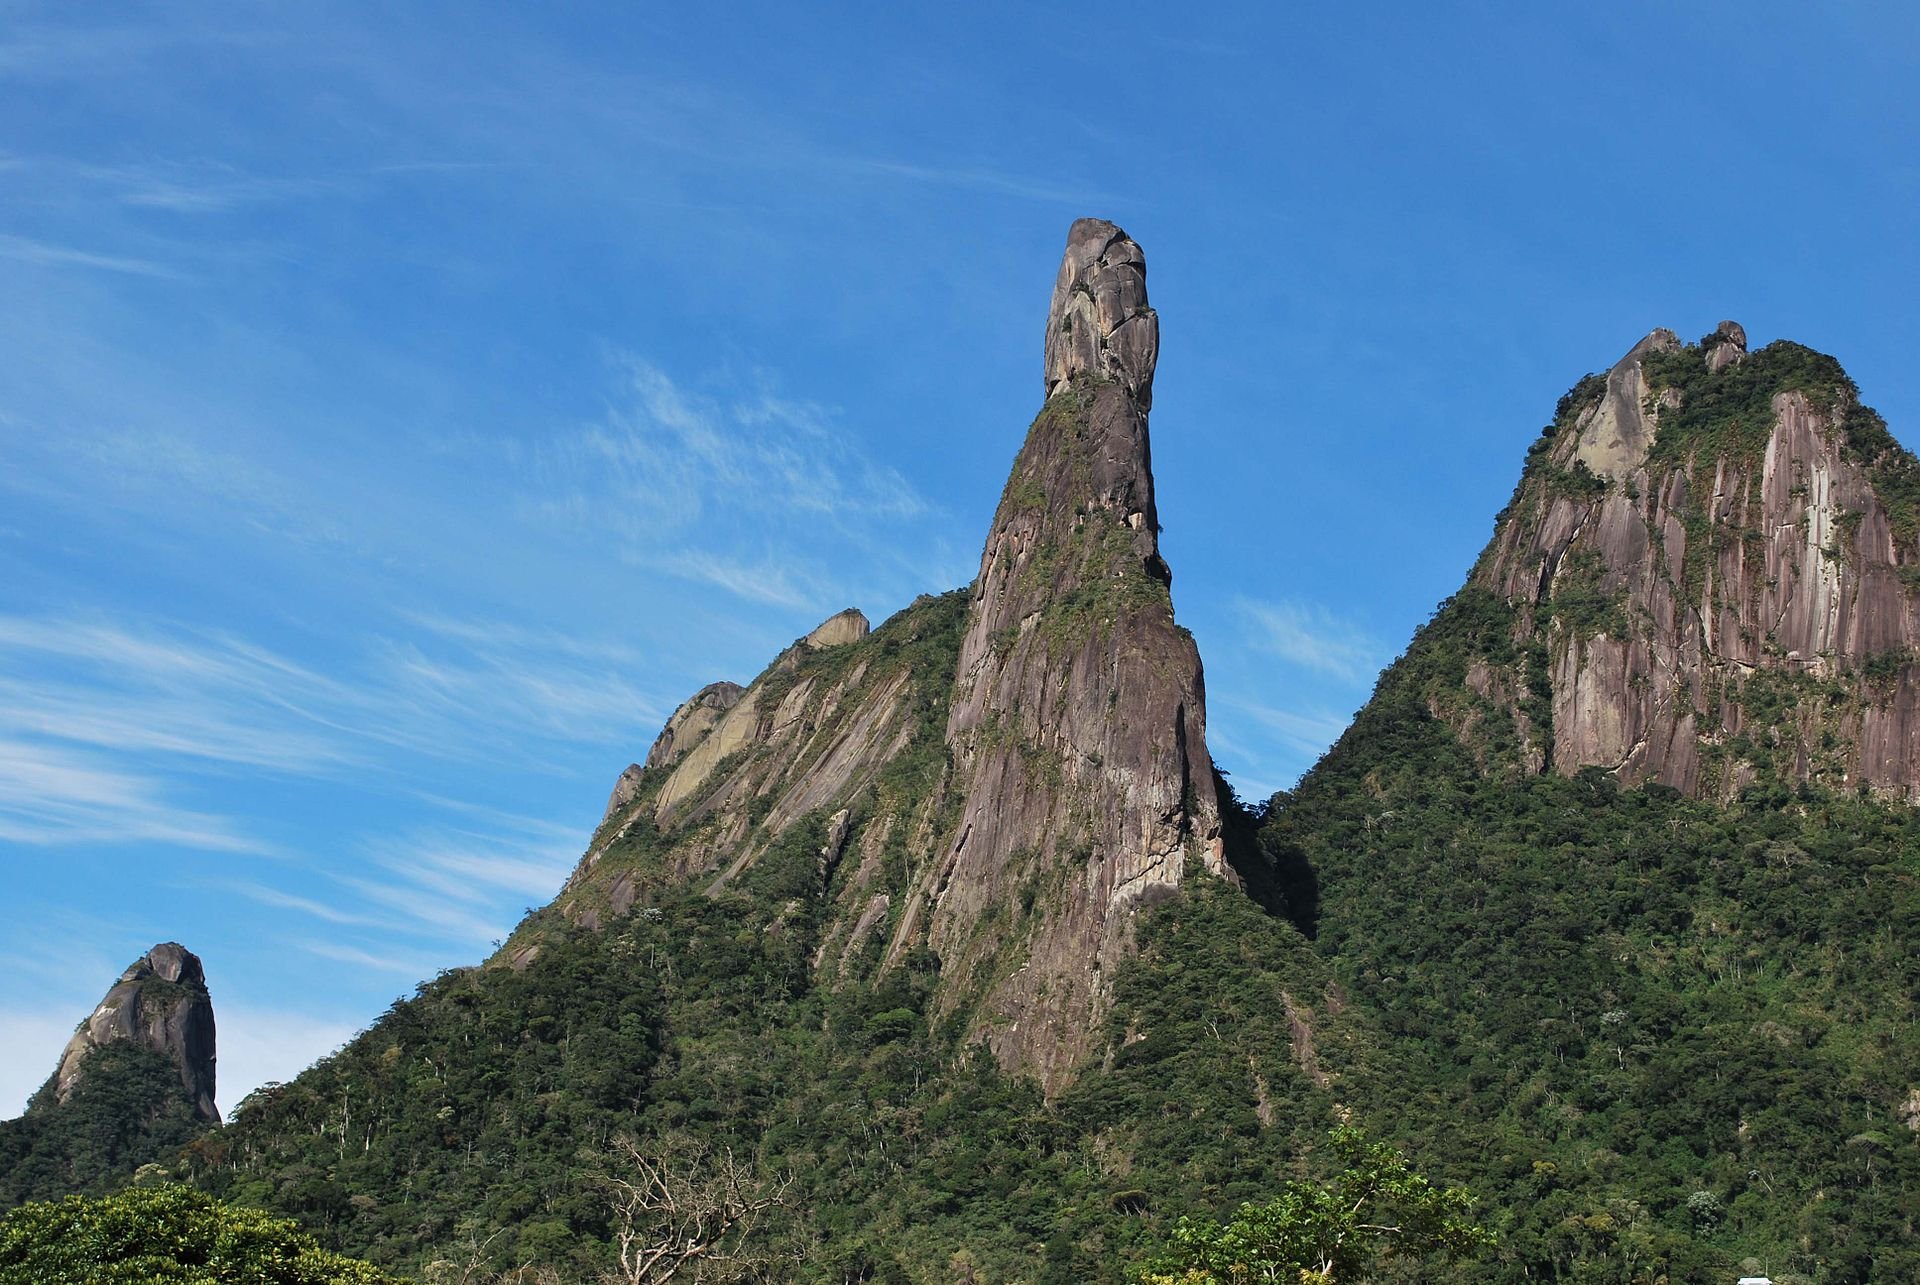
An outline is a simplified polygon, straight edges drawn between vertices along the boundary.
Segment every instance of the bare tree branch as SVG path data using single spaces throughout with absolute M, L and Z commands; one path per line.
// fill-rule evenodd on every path
M 669 1281 L 715 1281 L 750 1279 L 766 1261 L 748 1242 L 768 1210 L 783 1206 L 792 1175 L 767 1178 L 737 1161 L 730 1147 L 715 1154 L 704 1147 L 642 1146 L 629 1137 L 620 1137 L 611 1146 L 612 1170 L 602 1177 L 612 1215 L 621 1271 L 604 1279 L 617 1285 L 656 1285 Z

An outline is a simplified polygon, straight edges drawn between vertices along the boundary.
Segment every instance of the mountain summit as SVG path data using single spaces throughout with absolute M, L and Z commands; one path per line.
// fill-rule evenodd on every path
M 1134 914 L 1179 886 L 1189 858 L 1224 876 L 1218 799 L 1206 749 L 1202 668 L 1192 637 L 1174 623 L 1169 570 L 1159 552 L 1147 417 L 1158 345 L 1158 318 L 1147 302 L 1145 260 L 1139 246 L 1111 222 L 1083 218 L 1071 228 L 1046 327 L 1046 406 L 1029 431 L 993 520 L 974 583 L 947 732 L 962 798 L 958 828 L 922 883 L 920 905 L 930 906 L 930 939 L 947 975 L 985 985 L 987 1039 L 1007 1065 L 1035 1069 L 1049 1089 L 1060 1085 L 1087 1051 L 1113 969 L 1132 948 Z M 1011 975 L 983 976 L 995 949 L 981 940 L 981 923 L 1016 894 L 1036 908 L 1021 945 L 1027 957 Z
M 200 959 L 178 943 L 158 943 L 126 968 L 79 1026 L 63 1050 L 55 1070 L 18 1119 L 0 1122 L 0 1210 L 22 1201 L 123 1184 L 141 1164 L 171 1164 L 183 1146 L 221 1119 L 215 1102 L 215 1032 L 213 1008 Z
M 1731 1279 L 1754 1257 L 1801 1281 L 1912 1280 L 1920 1118 L 1920 810 L 1874 797 L 1910 793 L 1919 473 L 1831 360 L 1789 343 L 1752 350 L 1732 322 L 1690 347 L 1663 330 L 1564 398 L 1476 567 L 1383 676 L 1343 738 L 1299 784 L 1254 812 L 1237 805 L 1208 759 L 1201 662 L 1175 617 L 1159 535 L 1147 421 L 1159 338 L 1140 247 L 1110 222 L 1073 225 L 1045 323 L 1044 403 L 1019 449 L 969 587 L 919 600 L 876 627 L 849 608 L 796 639 L 750 682 L 702 686 L 615 784 L 603 819 L 555 904 L 528 916 L 487 966 L 443 972 L 297 1080 L 257 1092 L 235 1122 L 200 1139 L 171 1061 L 124 1039 L 92 1048 L 70 1100 L 0 1129 L 0 1199 L 120 1180 L 149 1158 L 233 1201 L 296 1213 L 337 1247 L 404 1269 L 647 1279 L 636 1252 L 721 1254 L 731 1278 L 815 1281 L 1118 1281 L 1184 1224 L 1325 1170 L 1327 1128 L 1362 1124 L 1486 1197 L 1502 1246 L 1470 1269 L 1476 1280 Z M 710 1208 L 762 1213 L 709 1242 L 687 1232 Z M 172 1011 L 173 991 L 145 992 L 98 1018 Z M 1406 1263 L 1408 1279 L 1468 1279 L 1438 1263 Z M 146 962 L 177 987 L 188 970 L 155 954 Z
M 1470 581 L 1514 612 L 1508 638 L 1474 659 L 1464 677 L 1476 700 L 1439 703 L 1471 738 L 1483 702 L 1513 716 L 1520 762 L 1529 770 L 1604 767 L 1628 783 L 1656 781 L 1691 795 L 1731 799 L 1756 781 L 1811 782 L 1914 800 L 1920 793 L 1920 463 L 1897 445 L 1835 360 L 1785 340 L 1748 353 L 1744 328 L 1726 321 L 1695 345 L 1684 345 L 1668 330 L 1654 330 L 1603 375 L 1588 376 L 1561 402 Z

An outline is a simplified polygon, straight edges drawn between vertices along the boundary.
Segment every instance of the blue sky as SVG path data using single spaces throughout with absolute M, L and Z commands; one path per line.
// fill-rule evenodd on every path
M 0 1 L 0 864 L 0 1111 L 15 1111 L 116 971 L 155 940 L 180 939 L 205 957 L 221 1020 L 222 1105 L 301 1068 L 436 970 L 474 961 L 565 877 L 616 778 L 680 699 L 714 678 L 748 679 L 783 645 L 844 605 L 880 619 L 916 595 L 970 580 L 1000 483 L 1038 402 L 1044 307 L 1068 223 L 1084 213 L 1117 220 L 1145 246 L 1164 339 L 1154 410 L 1155 466 L 1177 606 L 1207 662 L 1213 752 L 1249 796 L 1289 784 L 1337 734 L 1385 661 L 1465 574 L 1558 395 L 1658 325 L 1698 337 L 1724 317 L 1834 353 L 1909 443 L 1920 415 L 1914 210 L 1920 207 L 1920 23 L 1912 6 L 1745 4 L 1331 6 L 259 5 L 76 6 Z

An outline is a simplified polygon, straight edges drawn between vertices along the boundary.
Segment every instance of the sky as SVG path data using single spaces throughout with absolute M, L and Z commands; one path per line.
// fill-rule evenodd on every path
M 1007 469 L 1039 404 L 1047 296 L 1071 220 L 1110 217 L 1144 246 L 1163 334 L 1152 427 L 1163 548 L 1207 669 L 1211 750 L 1245 798 L 1288 787 L 1334 739 L 1414 629 L 1461 583 L 1560 394 L 1661 325 L 1691 340 L 1731 317 L 1759 344 L 1786 336 L 1838 356 L 1903 441 L 1919 442 L 1920 8 L 1891 4 L 910 5 L 0 4 L 0 904 L 0 1114 L 16 1113 L 114 976 L 155 941 L 180 940 L 204 958 L 219 1020 L 221 1106 L 300 1071 L 437 972 L 481 960 L 576 862 L 614 781 L 686 695 L 720 677 L 746 682 L 788 642 L 850 604 L 878 622 L 919 594 L 967 584 Z

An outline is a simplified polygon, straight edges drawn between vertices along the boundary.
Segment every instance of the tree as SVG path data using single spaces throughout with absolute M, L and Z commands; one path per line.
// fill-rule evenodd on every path
M 608 1280 L 619 1285 L 655 1285 L 669 1281 L 731 1281 L 756 1279 L 768 1264 L 749 1242 L 766 1212 L 784 1205 L 790 1174 L 769 1180 L 737 1162 L 730 1147 L 713 1154 L 698 1146 L 679 1155 L 671 1146 L 649 1151 L 624 1136 L 613 1145 L 622 1172 L 605 1174 L 620 1270 Z
M 1183 1217 L 1174 1228 L 1170 1244 L 1140 1277 L 1144 1285 L 1252 1285 L 1257 1282 L 1298 1282 L 1302 1285 L 1348 1285 L 1362 1280 L 1369 1265 L 1388 1255 L 1468 1254 L 1495 1242 L 1491 1233 L 1471 1223 L 1472 1196 L 1463 1188 L 1439 1188 L 1413 1171 L 1406 1157 L 1388 1145 L 1368 1142 L 1360 1130 L 1343 1124 L 1332 1132 L 1331 1141 L 1345 1168 L 1328 1183 L 1293 1181 L 1277 1197 L 1263 1204 L 1247 1203 L 1225 1224 Z

